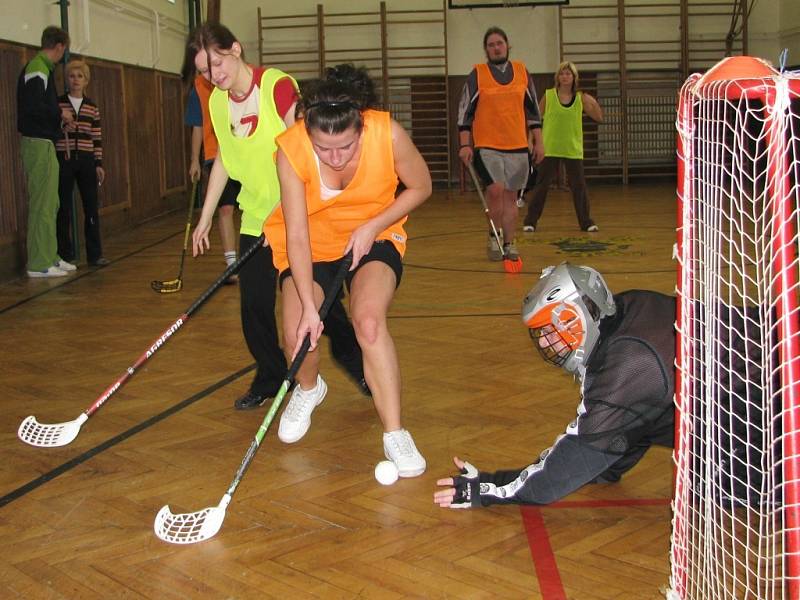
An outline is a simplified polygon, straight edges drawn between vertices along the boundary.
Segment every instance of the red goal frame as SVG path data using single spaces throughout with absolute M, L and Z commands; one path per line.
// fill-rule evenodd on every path
M 800 319 L 798 315 L 798 210 L 798 180 L 792 188 L 791 169 L 795 169 L 795 178 L 800 180 L 799 156 L 792 155 L 800 145 L 791 146 L 787 142 L 787 101 L 789 97 L 800 98 L 800 74 L 793 76 L 780 73 L 762 60 L 750 57 L 731 57 L 723 60 L 703 75 L 697 74 L 690 77 L 681 89 L 677 111 L 678 141 L 678 303 L 677 308 L 676 379 L 675 482 L 673 500 L 672 569 L 670 598 L 687 598 L 687 579 L 693 567 L 688 551 L 689 473 L 692 466 L 687 445 L 693 421 L 685 416 L 692 413 L 693 377 L 685 375 L 695 372 L 694 357 L 685 334 L 693 319 L 695 271 L 702 257 L 693 256 L 696 215 L 695 162 L 693 143 L 684 143 L 698 134 L 693 108 L 695 102 L 727 100 L 756 99 L 763 103 L 767 117 L 764 125 L 767 144 L 768 195 L 772 207 L 771 230 L 774 271 L 778 275 L 771 284 L 773 296 L 778 299 L 775 312 L 778 329 L 778 347 L 783 434 L 782 489 L 783 534 L 782 587 L 788 598 L 800 598 Z

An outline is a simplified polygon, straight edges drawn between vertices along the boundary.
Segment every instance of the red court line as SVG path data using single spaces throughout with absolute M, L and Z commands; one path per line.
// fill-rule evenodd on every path
M 639 506 L 651 506 L 668 505 L 672 502 L 670 498 L 657 498 L 655 499 L 627 499 L 605 500 L 567 501 L 557 502 L 546 506 L 546 508 L 609 508 Z
M 568 600 L 566 596 L 544 522 L 540 508 L 528 506 L 521 506 L 520 511 L 527 535 L 532 558 L 541 590 L 543 600 Z
M 610 508 L 640 506 L 658 506 L 670 504 L 671 498 L 658 498 L 656 499 L 634 499 L 567 501 L 557 502 L 543 507 L 527 506 L 520 506 L 520 511 L 527 536 L 531 555 L 542 595 L 543 600 L 567 600 L 563 585 L 541 511 L 542 508 Z

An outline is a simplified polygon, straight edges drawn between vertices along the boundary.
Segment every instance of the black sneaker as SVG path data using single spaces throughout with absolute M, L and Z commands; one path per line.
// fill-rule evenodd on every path
M 102 267 L 106 266 L 110 264 L 110 260 L 104 257 L 100 257 L 95 260 L 91 261 L 89 261 L 89 265 L 91 266 L 98 267 Z
M 372 393 L 364 377 L 362 377 L 357 383 L 358 388 L 363 395 L 367 397 L 372 397 Z
M 361 375 L 351 373 L 345 369 L 345 372 L 347 376 L 356 386 L 361 394 L 366 397 L 372 397 L 372 393 L 363 375 L 363 370 Z M 339 364 L 344 368 L 344 365 Z
M 364 377 L 362 361 L 360 356 L 356 357 L 350 357 L 343 359 L 335 355 L 331 354 L 334 361 L 344 370 L 348 377 L 357 387 L 363 396 L 372 397 L 372 394 Z
M 258 394 L 250 390 L 235 401 L 234 406 L 235 410 L 249 410 L 257 408 L 263 405 L 270 396 Z

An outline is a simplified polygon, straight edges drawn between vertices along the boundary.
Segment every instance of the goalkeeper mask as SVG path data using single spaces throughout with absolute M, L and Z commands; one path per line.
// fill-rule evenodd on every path
M 545 360 L 582 377 L 585 370 L 585 362 L 600 337 L 599 323 L 602 318 L 614 315 L 616 308 L 613 297 L 602 277 L 596 270 L 583 266 L 574 266 L 564 262 L 557 266 L 545 268 L 539 281 L 526 296 L 523 302 L 522 316 L 537 349 Z

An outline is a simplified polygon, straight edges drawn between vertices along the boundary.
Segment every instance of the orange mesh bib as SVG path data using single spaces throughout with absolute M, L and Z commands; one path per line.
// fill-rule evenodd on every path
M 197 93 L 202 113 L 203 128 L 203 159 L 206 161 L 216 158 L 218 150 L 218 145 L 211 121 L 209 111 L 209 98 L 215 86 L 202 76 L 197 74 L 194 83 L 195 89 Z
M 524 105 L 524 99 L 527 88 L 527 72 L 523 63 L 511 61 L 514 74 L 512 81 L 505 86 L 496 82 L 487 64 L 476 65 L 479 96 L 472 131 L 474 146 L 480 148 L 491 148 L 501 150 L 514 150 L 527 147 L 527 129 Z
M 299 121 L 279 136 L 276 141 L 305 187 L 305 191 L 312 256 L 314 262 L 334 261 L 342 257 L 353 230 L 382 211 L 393 202 L 398 181 L 394 166 L 390 117 L 388 113 L 369 110 L 363 113 L 364 122 L 359 163 L 353 178 L 344 190 L 333 198 L 322 200 L 320 190 L 320 175 L 314 152 L 303 121 Z M 273 251 L 273 261 L 279 272 L 288 268 L 285 223 L 280 205 L 264 223 L 264 232 Z M 375 238 L 392 241 L 402 257 L 406 246 L 406 234 L 403 227 L 406 216 L 382 232 Z

